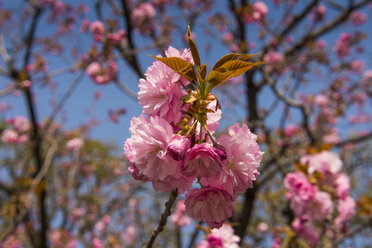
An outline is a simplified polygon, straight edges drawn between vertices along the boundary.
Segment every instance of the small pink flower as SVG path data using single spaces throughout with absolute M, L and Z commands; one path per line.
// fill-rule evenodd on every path
M 13 125 L 13 126 L 17 131 L 21 132 L 25 132 L 29 130 L 31 126 L 31 125 L 27 118 L 26 118 L 22 116 L 17 116 L 6 120 L 7 123 Z
M 136 8 L 132 11 L 132 13 L 131 17 L 133 20 L 133 22 L 138 24 L 142 23 L 147 20 L 152 19 L 156 14 L 155 8 L 149 3 L 142 3 Z
M 18 132 L 12 129 L 5 129 L 2 133 L 2 134 L 1 138 L 2 142 L 12 144 L 14 145 L 21 144 L 27 141 L 28 140 L 28 136 L 24 134 L 25 135 L 19 135 Z
M 198 248 L 225 248 L 223 247 L 230 248 L 239 248 L 238 241 L 239 243 L 240 239 L 237 235 L 234 235 L 234 231 L 232 227 L 231 226 L 227 224 L 223 224 L 223 226 L 219 229 L 212 229 L 210 234 L 207 236 L 207 240 L 204 240 L 195 247 Z
M 320 94 L 316 96 L 314 101 L 316 105 L 320 106 L 324 106 L 328 104 L 328 100 L 327 96 L 324 95 L 324 94 Z
M 321 152 L 316 154 L 303 156 L 300 160 L 302 164 L 307 164 L 308 166 L 308 173 L 313 173 L 316 171 L 326 175 L 338 173 L 342 168 L 343 164 L 338 155 L 335 153 L 328 151 L 323 151 Z
M 215 150 L 212 144 L 208 143 L 200 143 L 202 144 L 197 144 L 188 151 L 185 157 L 184 162 L 182 166 L 182 173 L 187 176 L 212 177 L 216 177 L 220 172 L 222 166 L 221 161 L 219 154 Z
M 103 69 L 102 65 L 97 62 L 94 62 L 89 65 L 86 69 L 86 71 L 88 75 L 95 83 L 100 84 L 106 84 L 115 79 L 118 69 L 117 65 L 115 61 L 108 61 L 107 66 Z
M 364 62 L 359 60 L 352 60 L 350 63 L 350 69 L 354 72 L 359 74 L 360 72 L 361 74 L 364 68 Z
M 258 143 L 256 142 L 257 136 L 250 132 L 249 128 L 245 124 L 240 127 L 239 123 L 236 124 L 228 128 L 228 135 L 221 135 L 217 140 L 218 143 L 225 148 L 227 156 L 226 160 L 223 160 L 223 169 L 220 178 L 220 182 L 225 190 L 234 195 L 238 193 L 244 192 L 247 188 L 252 186 L 252 181 L 254 181 L 259 174 L 258 170 L 263 154 L 260 150 Z
M 284 130 L 284 133 L 286 137 L 291 137 L 298 131 L 299 127 L 297 125 L 291 124 L 287 126 L 286 126 Z
M 185 204 L 184 200 L 179 200 L 181 201 L 178 201 L 174 212 L 170 217 L 171 221 L 176 225 L 180 227 L 185 226 L 191 224 L 192 220 L 187 216 L 185 214 Z
M 350 16 L 350 19 L 353 25 L 355 26 L 359 26 L 365 23 L 367 19 L 367 15 L 366 14 L 359 11 L 353 11 Z
M 298 218 L 297 218 L 292 222 L 292 226 L 294 230 L 297 234 L 308 242 L 314 247 L 319 243 L 319 234 L 313 224 L 311 220 L 306 216 L 302 216 Z
M 350 187 L 350 181 L 348 176 L 344 173 L 341 173 L 336 176 L 334 183 L 334 184 L 336 188 L 336 195 L 338 198 L 345 199 L 349 193 Z
M 93 248 L 103 248 L 104 246 L 102 242 L 98 237 L 94 237 L 92 241 L 92 244 Z
M 134 242 L 137 234 L 137 230 L 136 229 L 133 225 L 129 225 L 125 230 L 123 234 L 122 233 L 122 237 L 124 241 L 124 242 L 130 244 Z
M 95 21 L 91 23 L 89 28 L 91 33 L 92 34 L 94 39 L 99 42 L 102 41 L 105 30 L 104 24 L 100 21 Z
M 125 36 L 126 38 L 127 32 L 124 30 L 119 30 L 115 33 L 111 33 L 107 34 L 107 35 L 108 41 L 109 39 L 112 43 L 116 44 L 119 44 L 122 40 Z
M 231 217 L 233 211 L 233 207 L 232 205 L 233 199 L 231 195 L 225 191 L 217 188 L 209 187 L 198 189 L 193 189 L 189 191 L 186 195 L 186 199 L 185 203 L 186 207 L 186 213 L 193 218 L 198 221 L 203 221 L 207 223 L 211 228 L 220 228 L 226 220 L 227 218 Z
M 80 150 L 84 143 L 84 140 L 81 138 L 74 138 L 66 142 L 66 148 L 71 151 L 75 151 Z
M 187 137 L 180 135 L 177 134 L 173 136 L 170 141 L 167 148 L 168 153 L 177 161 L 181 161 L 184 158 L 186 153 L 190 147 L 191 143 L 191 141 Z
M 322 21 L 324 18 L 327 12 L 327 8 L 323 5 L 317 5 L 314 10 L 314 11 L 311 16 L 311 20 L 315 22 Z
M 335 220 L 336 225 L 340 228 L 345 224 L 347 220 L 348 220 L 354 215 L 355 211 L 356 204 L 354 199 L 352 197 L 348 196 L 344 199 L 340 199 L 338 202 L 338 215 Z

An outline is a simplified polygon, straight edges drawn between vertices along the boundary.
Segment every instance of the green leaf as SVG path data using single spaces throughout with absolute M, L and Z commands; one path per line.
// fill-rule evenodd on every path
M 187 35 L 189 43 L 189 45 L 192 55 L 195 64 L 198 68 L 201 64 L 200 59 L 197 46 L 195 42 L 191 39 L 191 36 L 190 25 L 188 25 Z
M 217 61 L 212 70 L 215 70 L 223 65 L 227 62 L 229 61 L 242 60 L 244 61 L 250 58 L 251 57 L 257 55 L 255 54 L 250 55 L 246 54 L 241 54 L 232 53 L 225 55 L 220 59 Z
M 200 81 L 205 80 L 206 74 L 206 66 L 205 64 L 201 66 L 199 66 L 197 67 L 199 74 L 198 74 L 200 79 L 202 80 Z
M 175 72 L 179 74 L 186 79 L 191 82 L 192 81 L 197 81 L 197 78 L 195 69 L 193 65 L 185 60 L 177 57 L 166 57 L 166 58 L 151 56 L 155 59 L 163 63 L 174 70 Z

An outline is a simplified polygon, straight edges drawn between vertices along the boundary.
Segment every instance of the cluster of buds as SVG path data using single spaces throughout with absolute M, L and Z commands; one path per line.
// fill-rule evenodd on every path
M 229 128 L 227 135 L 222 135 L 218 138 L 214 137 L 221 115 L 221 107 L 216 96 L 211 93 L 212 89 L 220 85 L 230 78 L 238 76 L 258 64 L 245 61 L 253 55 L 230 54 L 223 56 L 215 65 L 207 77 L 206 65 L 201 65 L 197 48 L 195 42 L 191 38 L 190 28 L 187 33 L 190 46 L 190 50 L 179 51 L 171 47 L 165 53 L 167 57 L 152 57 L 157 60 L 145 71 L 146 79 L 140 79 L 139 103 L 143 106 L 143 113 L 137 118 L 132 119 L 129 131 L 133 135 L 124 143 L 125 154 L 130 164 L 129 170 L 135 179 L 152 182 L 154 189 L 163 192 L 177 189 L 181 193 L 187 192 L 185 201 L 186 213 L 198 221 L 205 221 L 211 228 L 219 228 L 233 213 L 233 201 L 235 196 L 252 186 L 252 182 L 259 174 L 257 169 L 263 156 L 256 141 L 256 137 L 245 124 L 241 126 L 237 123 Z M 202 187 L 191 189 L 194 180 Z

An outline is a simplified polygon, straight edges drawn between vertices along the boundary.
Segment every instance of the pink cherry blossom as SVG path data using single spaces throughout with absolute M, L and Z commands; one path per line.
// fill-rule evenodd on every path
M 211 228 L 220 228 L 226 220 L 227 218 L 231 217 L 233 212 L 233 208 L 232 204 L 233 200 L 232 196 L 227 192 L 223 190 L 217 188 L 211 187 L 207 187 L 199 189 L 193 189 L 189 191 L 186 195 L 186 199 L 185 203 L 186 207 L 186 213 L 193 218 L 198 221 L 203 221 L 207 223 Z
M 328 217 L 332 214 L 333 210 L 333 203 L 330 194 L 327 193 L 322 191 L 317 191 L 314 195 L 314 196 L 310 204 L 308 206 L 307 204 L 306 213 L 310 218 L 317 220 L 322 220 Z
M 325 175 L 334 174 L 338 172 L 342 169 L 343 164 L 338 155 L 335 153 L 328 151 L 323 151 L 321 152 L 316 154 L 303 156 L 300 160 L 302 164 L 307 164 L 308 166 L 308 173 L 313 173 L 317 171 Z
M 364 62 L 359 60 L 352 60 L 350 63 L 350 68 L 353 72 L 358 73 L 358 74 L 362 72 L 364 68 Z
M 180 78 L 180 75 L 176 73 L 170 68 L 164 64 L 158 61 L 155 61 L 152 66 L 149 67 L 145 73 L 146 79 L 140 79 L 139 84 L 138 102 L 143 108 L 144 113 L 152 116 L 157 115 L 164 118 L 168 121 L 177 124 L 180 120 L 182 114 L 181 109 L 182 103 L 181 97 L 185 94 L 182 90 L 179 82 Z M 191 52 L 187 50 L 180 51 L 170 46 L 166 52 L 167 57 L 179 57 L 187 60 L 191 57 Z
M 316 22 L 318 21 L 322 21 L 324 18 L 327 12 L 327 8 L 323 5 L 320 4 L 315 7 L 313 12 L 311 16 L 311 20 Z
M 170 217 L 171 221 L 176 225 L 180 227 L 182 227 L 191 224 L 192 220 L 187 216 L 185 214 L 185 204 L 184 200 L 179 200 L 181 201 L 178 201 L 173 214 Z
M 307 216 L 303 216 L 298 218 L 297 218 L 292 222 L 292 226 L 296 233 L 301 237 L 307 241 L 314 247 L 318 244 L 319 240 L 319 234 L 312 222 Z
M 350 16 L 350 20 L 354 26 L 358 26 L 363 24 L 365 23 L 367 19 L 367 15 L 365 13 L 358 11 L 353 11 Z
M 197 144 L 188 151 L 185 157 L 184 162 L 182 166 L 182 173 L 187 176 L 212 177 L 216 177 L 219 173 L 222 167 L 222 163 L 219 155 L 216 151 L 212 144 L 208 143 L 200 143 L 202 144 Z
M 328 97 L 323 94 L 320 94 L 316 96 L 314 100 L 315 104 L 319 106 L 323 106 L 327 105 L 328 101 Z
M 345 224 L 345 222 L 351 218 L 354 215 L 355 211 L 356 204 L 354 199 L 352 197 L 348 196 L 344 199 L 340 199 L 338 202 L 338 215 L 335 220 L 336 225 L 339 227 L 340 227 Z
M 66 148 L 71 151 L 75 151 L 80 150 L 84 143 L 84 140 L 81 138 L 73 138 L 66 142 Z
M 341 173 L 337 175 L 334 181 L 334 185 L 336 189 L 336 195 L 338 198 L 345 199 L 349 193 L 350 187 L 350 181 L 348 176 L 344 173 Z
M 1 138 L 2 142 L 11 144 L 15 145 L 24 143 L 24 142 L 28 141 L 28 136 L 25 134 L 21 135 L 20 136 L 18 132 L 12 129 L 5 129 L 2 133 Z
M 223 226 L 219 229 L 212 229 L 210 234 L 208 235 L 206 240 L 201 241 L 196 247 L 197 248 L 220 248 L 218 247 L 225 248 L 239 248 L 238 241 L 239 243 L 240 239 L 237 235 L 234 235 L 234 231 L 232 227 L 231 226 L 227 224 L 223 224 Z
M 247 125 L 243 124 L 241 127 L 239 123 L 236 124 L 228 128 L 228 135 L 221 135 L 217 140 L 218 143 L 225 148 L 227 155 L 227 159 L 223 161 L 224 166 L 220 178 L 220 182 L 227 191 L 234 195 L 238 193 L 244 192 L 247 188 L 252 186 L 252 181 L 254 181 L 259 174 L 258 169 L 262 158 L 263 152 L 261 152 L 259 146 L 256 141 L 257 137 L 255 134 L 251 133 Z
M 145 3 L 147 2 L 140 4 L 139 6 L 134 9 L 133 9 L 131 17 L 132 18 L 134 23 L 140 23 L 144 22 L 144 21 L 152 18 L 156 15 L 156 11 L 154 7 L 149 3 Z
M 122 235 L 122 239 L 126 242 L 124 243 L 130 244 L 134 242 L 137 234 L 137 230 L 133 225 L 129 225 L 129 226 L 125 228 L 125 230 Z
M 185 157 L 186 153 L 190 147 L 191 143 L 191 142 L 188 138 L 181 135 L 175 134 L 171 139 L 168 145 L 167 150 L 168 152 L 175 160 L 180 161 Z
M 113 80 L 116 76 L 118 69 L 117 65 L 115 61 L 108 61 L 107 65 L 106 67 L 102 67 L 101 63 L 96 62 L 90 63 L 86 69 L 86 71 L 88 75 L 95 83 L 100 84 L 106 84 Z
M 284 130 L 284 133 L 286 137 L 291 137 L 298 131 L 299 127 L 297 125 L 291 124 L 287 126 L 286 126 Z
M 6 120 L 7 123 L 12 125 L 16 131 L 17 130 L 19 132 L 24 132 L 28 131 L 31 125 L 27 118 L 26 118 L 22 116 L 17 116 Z
M 168 144 L 173 135 L 173 130 L 171 125 L 164 119 L 158 116 L 148 117 L 141 115 L 137 118 L 132 118 L 129 130 L 132 136 L 126 140 L 125 153 L 130 163 L 136 168 L 137 168 L 139 173 L 142 174 L 151 180 L 163 180 L 168 176 L 174 175 L 179 164 L 169 156 L 167 156 L 167 150 Z M 171 160 L 167 161 L 166 157 Z
M 91 33 L 96 41 L 101 42 L 103 38 L 103 33 L 104 35 L 105 29 L 104 24 L 100 21 L 95 21 L 91 23 L 89 28 Z

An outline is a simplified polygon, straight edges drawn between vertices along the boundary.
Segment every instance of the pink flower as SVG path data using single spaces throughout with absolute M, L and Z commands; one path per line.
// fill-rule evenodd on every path
M 184 94 L 178 81 L 180 80 L 180 76 L 167 66 L 159 61 L 155 61 L 152 66 L 149 67 L 145 73 L 146 79 L 140 79 L 139 84 L 138 100 L 140 105 L 143 107 L 143 112 L 151 116 L 157 115 L 164 118 L 168 121 L 176 124 L 180 121 L 182 113 L 181 108 L 183 103 L 181 98 Z M 179 57 L 185 59 L 189 58 L 192 54 L 187 50 L 180 51 L 170 46 L 166 52 L 167 57 Z
M 331 215 L 333 211 L 333 203 L 331 197 L 328 193 L 321 191 L 317 191 L 314 196 L 310 204 L 307 206 L 306 213 L 310 218 L 317 220 L 321 220 L 325 219 Z
M 344 173 L 341 173 L 337 175 L 335 180 L 334 183 L 336 190 L 336 194 L 338 198 L 345 199 L 347 196 L 349 192 L 350 188 L 350 181 L 348 176 Z
M 291 208 L 295 213 L 298 216 L 304 213 L 306 206 L 313 198 L 316 192 L 316 188 L 309 182 L 304 174 L 299 172 L 293 173 L 288 173 L 284 180 L 284 185 L 288 192 L 286 196 L 291 200 Z
M 84 143 L 84 140 L 81 138 L 74 138 L 66 142 L 66 148 L 71 151 L 75 151 L 80 150 Z
M 21 242 L 19 240 L 18 241 L 14 235 L 12 235 L 8 236 L 1 244 L 0 242 L 0 247 L 3 248 L 16 248 L 21 247 Z
M 182 193 L 190 187 L 194 178 L 185 177 L 181 172 L 181 166 L 180 162 L 176 161 L 172 157 L 167 151 L 168 144 L 173 136 L 173 128 L 166 120 L 158 116 L 150 117 L 146 117 L 142 114 L 137 118 L 132 118 L 131 125 L 129 130 L 132 135 L 131 138 L 127 139 L 124 145 L 125 154 L 130 164 L 129 171 L 136 180 L 152 181 L 155 190 L 165 192 L 178 188 L 180 193 Z
M 95 21 L 91 23 L 89 28 L 91 33 L 93 36 L 94 40 L 98 41 L 98 42 L 102 41 L 103 35 L 105 31 L 105 29 L 104 24 L 100 21 Z
M 346 33 L 342 33 L 339 37 L 338 41 L 336 43 L 333 48 L 333 51 L 337 54 L 339 58 L 343 58 L 349 55 L 350 53 L 350 48 L 352 40 L 352 38 L 350 34 Z
M 185 157 L 184 162 L 182 166 L 182 173 L 187 176 L 212 177 L 216 177 L 220 172 L 222 164 L 219 154 L 216 152 L 216 148 L 214 148 L 212 144 L 208 143 L 200 143 L 202 144 L 197 144 L 188 151 Z
M 7 123 L 13 125 L 14 128 L 19 132 L 25 132 L 29 130 L 31 125 L 27 118 L 26 118 L 22 116 L 17 116 L 6 120 Z
M 111 33 L 107 34 L 107 35 L 108 41 L 109 39 L 112 43 L 116 44 L 119 44 L 124 37 L 126 37 L 127 33 L 125 30 L 119 30 L 115 33 Z
M 122 237 L 124 241 L 124 242 L 130 244 L 134 242 L 136 237 L 137 232 L 136 228 L 132 225 L 129 225 L 125 230 L 123 234 L 122 233 Z
M 257 227 L 257 231 L 262 232 L 266 232 L 268 229 L 268 224 L 265 222 L 261 222 L 259 223 L 258 223 Z
M 234 231 L 232 227 L 231 226 L 227 224 L 223 224 L 223 226 L 219 229 L 212 229 L 210 234 L 207 236 L 207 240 L 204 240 L 195 247 L 198 248 L 239 248 L 238 241 L 239 243 L 240 239 L 237 235 L 234 235 Z
M 176 225 L 180 227 L 185 226 L 191 224 L 192 220 L 187 216 L 185 214 L 185 204 L 184 200 L 179 200 L 181 201 L 178 201 L 174 212 L 170 217 L 171 221 Z
M 233 200 L 232 196 L 227 192 L 223 190 L 217 188 L 209 187 L 198 189 L 193 189 L 189 191 L 186 195 L 186 199 L 185 203 L 186 207 L 186 213 L 193 218 L 198 221 L 203 221 L 207 223 L 211 228 L 220 228 L 226 220 L 227 218 L 231 217 L 233 212 L 233 208 L 232 204 Z
M 316 105 L 320 106 L 324 106 L 327 105 L 328 101 L 327 95 L 326 97 L 324 94 L 320 94 L 316 96 L 314 101 Z
M 306 216 L 302 216 L 302 217 L 297 218 L 292 222 L 292 226 L 294 230 L 297 234 L 308 242 L 314 247 L 318 244 L 319 240 L 319 234 L 313 224 L 311 220 Z
M 338 155 L 338 154 L 328 151 L 323 151 L 321 152 L 316 154 L 303 156 L 300 160 L 302 164 L 307 164 L 308 166 L 308 173 L 312 174 L 316 171 L 326 175 L 338 173 L 342 168 L 343 164 Z
M 350 69 L 354 72 L 359 74 L 362 73 L 362 72 L 364 68 L 364 62 L 359 60 L 352 60 L 350 63 Z
M 314 11 L 311 16 L 311 20 L 315 22 L 322 21 L 324 18 L 327 11 L 327 8 L 323 5 L 317 5 L 314 10 Z
M 284 133 L 286 137 L 292 137 L 297 131 L 299 129 L 297 125 L 291 124 L 287 126 L 286 126 L 284 130 Z
M 352 197 L 348 196 L 344 199 L 340 199 L 338 202 L 338 215 L 335 220 L 336 225 L 340 227 L 341 228 L 346 222 L 348 220 L 354 215 L 355 211 L 356 204 L 354 199 Z
M 28 141 L 28 137 L 26 134 L 22 135 L 19 135 L 18 132 L 12 129 L 5 129 L 2 133 L 2 134 L 1 138 L 2 142 L 11 144 L 15 145 L 24 143 L 24 142 Z
M 93 248 L 103 248 L 104 246 L 102 242 L 98 237 L 94 237 L 92 241 L 92 244 Z
M 170 140 L 173 136 L 173 130 L 171 125 L 164 119 L 157 116 L 148 118 L 141 114 L 138 118 L 132 118 L 130 128 L 131 138 L 127 139 L 125 143 L 125 154 L 130 163 L 138 169 L 139 173 L 144 175 L 151 180 L 164 179 L 169 175 L 174 175 L 179 164 L 174 160 L 167 163 L 166 159 L 167 147 Z
M 100 84 L 106 84 L 113 80 L 116 76 L 118 69 L 116 64 L 115 61 L 108 61 L 107 66 L 108 67 L 103 68 L 102 65 L 97 62 L 94 62 L 90 64 L 89 65 L 86 69 L 86 71 L 88 75 L 95 83 Z
M 156 12 L 154 7 L 149 3 L 142 3 L 136 8 L 132 11 L 132 13 L 131 18 L 132 18 L 134 23 L 138 23 L 136 24 L 142 23 L 147 20 L 151 19 L 154 17 L 155 17 Z
M 170 155 L 177 161 L 182 161 L 185 156 L 186 153 L 190 147 L 191 143 L 191 141 L 187 137 L 180 135 L 177 134 L 173 136 L 168 145 L 167 150 Z
M 259 21 L 257 20 L 261 20 L 265 18 L 268 12 L 268 8 L 266 4 L 264 2 L 260 1 L 255 1 L 257 2 L 254 2 L 252 7 L 253 9 L 253 19 Z
M 229 44 L 233 41 L 234 37 L 232 33 L 230 32 L 226 33 L 225 32 L 222 36 L 222 39 L 224 43 Z
M 266 63 L 265 70 L 269 72 L 275 69 L 280 68 L 281 65 L 284 60 L 284 56 L 282 53 L 274 51 L 270 51 L 264 55 L 264 62 Z
M 238 193 L 244 192 L 247 188 L 252 186 L 252 181 L 256 180 L 259 173 L 257 169 L 259 167 L 263 154 L 260 150 L 259 146 L 256 141 L 257 137 L 255 134 L 251 133 L 248 127 L 244 124 L 240 127 L 239 123 L 236 124 L 228 128 L 228 135 L 222 135 L 218 138 L 217 142 L 226 149 L 227 159 L 223 161 L 224 166 L 220 178 L 220 182 L 225 190 L 234 195 Z
M 359 11 L 353 11 L 350 16 L 350 19 L 352 23 L 354 26 L 358 26 L 364 24 L 367 19 L 367 15 L 366 14 Z

